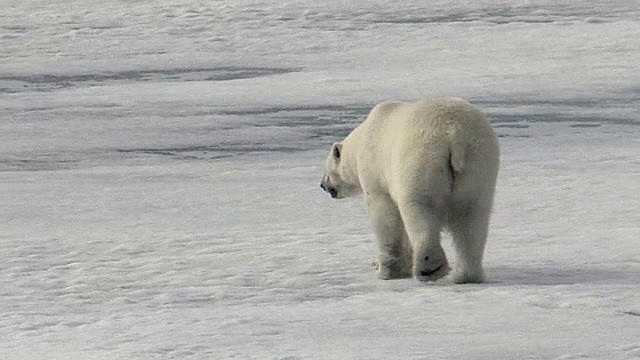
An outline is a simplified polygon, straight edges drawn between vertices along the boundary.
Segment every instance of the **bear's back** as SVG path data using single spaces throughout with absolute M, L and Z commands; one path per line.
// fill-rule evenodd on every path
M 417 184 L 428 179 L 422 174 L 449 174 L 451 166 L 465 167 L 463 174 L 485 172 L 488 177 L 497 172 L 499 152 L 497 139 L 489 122 L 479 109 L 464 100 L 453 98 L 441 98 L 412 102 L 386 102 L 376 105 L 360 130 L 363 142 L 360 151 L 360 164 L 367 164 L 366 168 L 376 175 L 367 175 L 380 178 L 388 186 L 398 185 L 398 189 L 406 188 L 408 183 Z M 454 166 L 451 162 L 453 152 L 461 155 Z M 451 175 L 446 175 L 447 182 Z
M 479 109 L 464 100 L 453 98 L 440 98 L 413 102 L 384 102 L 377 105 L 373 108 L 363 125 L 368 143 L 374 143 L 382 148 L 378 151 L 391 150 L 401 157 L 405 151 L 414 153 L 422 148 L 429 150 L 435 147 L 444 149 L 455 143 L 463 143 L 472 146 L 487 142 L 491 143 L 495 142 L 495 135 L 489 122 Z

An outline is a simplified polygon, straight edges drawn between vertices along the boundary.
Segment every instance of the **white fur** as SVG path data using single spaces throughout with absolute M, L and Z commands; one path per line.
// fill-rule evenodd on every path
M 499 148 L 497 138 L 489 122 L 476 107 L 463 100 L 452 98 L 443 98 L 410 103 L 398 102 L 384 102 L 374 107 L 366 120 L 349 134 L 342 143 L 334 144 L 326 162 L 326 172 L 321 186 L 337 198 L 352 196 L 363 192 L 380 253 L 378 259 L 378 276 L 387 279 L 415 276 L 419 280 L 431 281 L 442 277 L 449 272 L 448 262 L 440 241 L 441 230 L 447 228 L 452 234 L 457 257 L 456 266 L 451 278 L 455 283 L 483 282 L 482 261 L 499 164 Z

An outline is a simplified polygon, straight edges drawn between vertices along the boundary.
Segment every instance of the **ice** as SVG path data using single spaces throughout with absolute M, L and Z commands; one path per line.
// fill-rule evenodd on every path
M 4 0 L 0 17 L 0 357 L 4 359 L 167 359 L 636 359 L 640 354 L 640 253 L 639 249 L 640 89 L 640 8 L 633 2 L 455 0 L 430 2 L 273 0 L 224 2 L 175 1 L 131 2 L 77 1 L 55 2 Z M 361 198 L 335 202 L 319 189 L 325 152 L 358 124 L 376 102 L 391 99 L 411 99 L 443 95 L 463 97 L 485 109 L 501 139 L 501 168 L 485 263 L 488 283 L 477 285 L 423 284 L 414 280 L 378 281 L 371 264 L 377 253 Z

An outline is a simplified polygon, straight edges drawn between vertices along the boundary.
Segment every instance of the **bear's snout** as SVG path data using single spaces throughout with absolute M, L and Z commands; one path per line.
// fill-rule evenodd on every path
M 320 185 L 321 188 L 328 193 L 329 193 L 332 198 L 337 198 L 338 194 L 336 187 L 328 185 L 325 185 L 325 181 L 323 180 Z

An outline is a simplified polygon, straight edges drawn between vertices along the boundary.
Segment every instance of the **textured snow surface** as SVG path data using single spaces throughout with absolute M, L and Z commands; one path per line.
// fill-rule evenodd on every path
M 640 359 L 640 181 L 640 5 L 634 1 L 429 1 L 212 1 L 1 1 L 0 10 L 0 359 Z M 476 285 L 424 284 L 414 280 L 378 281 L 371 263 L 377 254 L 362 199 L 334 201 L 319 189 L 326 150 L 358 124 L 376 102 L 391 99 L 414 99 L 445 95 L 464 97 L 486 110 L 500 137 L 503 158 L 485 263 L 488 283 Z M 451 254 L 448 236 L 444 247 Z

